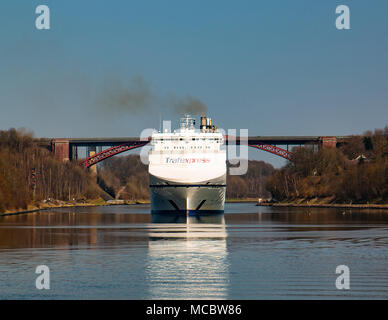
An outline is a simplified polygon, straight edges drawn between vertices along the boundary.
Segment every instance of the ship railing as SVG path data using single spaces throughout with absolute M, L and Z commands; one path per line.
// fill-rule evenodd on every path
M 181 155 L 191 153 L 205 154 L 212 153 L 221 153 L 226 151 L 223 149 L 218 149 L 214 150 L 210 149 L 206 150 L 201 150 L 195 149 L 193 150 L 160 150 L 162 151 L 156 150 L 152 150 L 151 149 L 150 154 L 177 154 Z

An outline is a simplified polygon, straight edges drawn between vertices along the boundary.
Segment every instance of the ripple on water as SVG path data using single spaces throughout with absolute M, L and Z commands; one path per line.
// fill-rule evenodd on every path
M 165 216 L 161 221 L 152 220 L 147 207 L 126 206 L 97 208 L 62 209 L 44 213 L 0 218 L 0 298 L 31 299 L 231 299 L 388 299 L 388 215 L 353 211 L 349 214 L 343 215 L 334 210 L 313 210 L 260 208 L 250 204 L 227 204 L 225 216 L 185 220 L 174 218 L 177 223 L 170 223 Z M 49 265 L 51 273 L 51 292 L 42 292 L 35 289 L 35 267 L 41 264 Z M 336 289 L 335 284 L 336 277 L 335 268 L 342 263 L 350 267 L 350 290 L 342 291 Z

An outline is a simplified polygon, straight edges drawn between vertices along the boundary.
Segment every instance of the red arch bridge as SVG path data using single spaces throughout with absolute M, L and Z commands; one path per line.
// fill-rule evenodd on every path
M 90 167 L 108 158 L 127 151 L 145 146 L 150 142 L 151 138 L 145 139 L 141 139 L 134 137 L 127 137 L 125 138 L 65 138 L 49 139 L 45 138 L 37 140 L 41 145 L 47 148 L 55 154 L 57 158 L 65 161 L 70 160 L 78 160 L 78 147 L 87 147 L 87 157 L 79 162 L 83 167 Z M 241 140 L 240 137 L 225 136 L 226 144 L 240 144 L 245 143 L 250 147 L 265 151 L 290 160 L 292 154 L 289 150 L 290 147 L 297 146 L 313 145 L 319 147 L 335 147 L 344 142 L 348 137 L 330 136 L 253 136 Z

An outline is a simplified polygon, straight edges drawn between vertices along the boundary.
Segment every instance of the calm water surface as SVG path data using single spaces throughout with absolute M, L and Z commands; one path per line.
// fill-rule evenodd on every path
M 12 216 L 0 217 L 0 299 L 7 299 L 355 299 L 388 299 L 388 211 L 287 208 L 258 207 L 251 203 L 239 204 L 226 204 L 226 215 L 191 218 L 171 216 L 151 216 L 149 206 L 145 205 L 62 209 Z M 51 290 L 36 290 L 35 285 L 37 265 L 46 265 L 50 268 Z M 350 290 L 337 290 L 335 286 L 336 275 L 335 270 L 338 265 L 347 265 L 350 269 Z

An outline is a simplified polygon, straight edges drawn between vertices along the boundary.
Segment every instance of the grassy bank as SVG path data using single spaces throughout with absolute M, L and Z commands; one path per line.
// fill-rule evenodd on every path
M 52 209 L 56 208 L 77 207 L 97 206 L 108 205 L 107 202 L 101 199 L 93 199 L 95 200 L 91 200 L 80 202 L 57 201 L 49 203 L 38 203 L 34 205 L 28 205 L 26 209 L 19 209 L 7 210 L 1 213 L 0 212 L 0 216 L 13 215 L 25 213 L 37 212 L 38 211 Z
M 239 203 L 252 202 L 256 202 L 259 200 L 256 198 L 229 198 L 231 199 L 226 199 L 226 203 Z
M 123 205 L 150 204 L 149 200 L 138 200 L 106 201 L 100 198 L 98 199 L 90 200 L 79 202 L 56 201 L 49 203 L 39 203 L 35 205 L 30 205 L 25 209 L 7 210 L 1 213 L 0 211 L 0 216 L 14 215 L 28 213 L 52 209 L 61 208 L 84 207 L 106 206 Z
M 328 208 L 351 209 L 388 209 L 388 204 L 375 204 L 371 203 L 363 204 L 355 204 L 351 203 L 347 204 L 335 203 L 315 202 L 303 202 L 299 203 L 293 202 L 282 202 L 278 203 L 257 203 L 258 206 L 262 206 L 283 207 L 292 207 L 315 208 Z
M 383 201 L 375 202 L 348 202 L 348 203 L 336 201 L 334 195 L 329 197 L 304 198 L 299 198 L 291 200 L 286 200 L 278 202 L 272 203 L 267 203 L 257 204 L 263 206 L 286 207 L 301 207 L 330 208 L 348 208 L 371 209 L 388 209 L 388 203 Z

